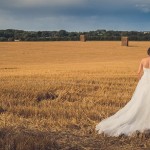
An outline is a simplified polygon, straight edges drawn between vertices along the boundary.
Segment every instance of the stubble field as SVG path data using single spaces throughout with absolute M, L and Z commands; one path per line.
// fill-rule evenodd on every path
M 150 138 L 145 136 L 137 137 L 120 137 L 116 138 L 112 137 L 106 137 L 102 135 L 98 135 L 95 131 L 95 125 L 97 124 L 103 119 L 113 114 L 125 105 L 130 100 L 138 82 L 137 75 L 138 66 L 142 57 L 147 57 L 146 53 L 147 49 L 150 45 L 150 42 L 130 42 L 128 47 L 122 47 L 120 42 L 11 42 L 4 43 L 0 43 L 0 150 L 4 149 L 8 150 L 12 149 L 23 150 L 31 149 L 42 150 L 65 149 L 63 150 L 102 149 L 141 149 L 150 148 Z

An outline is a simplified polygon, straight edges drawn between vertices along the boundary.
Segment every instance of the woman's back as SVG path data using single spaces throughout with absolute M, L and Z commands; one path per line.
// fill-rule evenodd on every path
M 143 67 L 144 68 L 150 68 L 150 57 L 145 57 L 147 58 L 143 58 L 141 62 Z
M 141 61 L 140 66 L 139 64 L 138 75 L 139 80 L 143 74 L 143 70 L 144 72 L 143 68 L 147 68 L 150 69 L 150 54 L 149 57 L 143 58 Z M 150 53 L 150 48 L 149 51 Z

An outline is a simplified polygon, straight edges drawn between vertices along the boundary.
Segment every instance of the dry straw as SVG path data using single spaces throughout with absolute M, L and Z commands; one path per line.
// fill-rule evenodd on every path
M 128 37 L 121 37 L 122 45 L 123 46 L 128 46 Z
M 80 35 L 80 41 L 85 42 L 86 42 L 87 38 L 86 39 L 86 35 Z

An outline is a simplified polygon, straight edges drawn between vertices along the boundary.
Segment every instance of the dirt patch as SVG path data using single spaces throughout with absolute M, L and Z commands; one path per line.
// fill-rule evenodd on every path
M 48 91 L 49 92 L 38 93 L 36 99 L 38 102 L 39 102 L 43 100 L 53 100 L 57 98 L 58 97 L 54 92 Z

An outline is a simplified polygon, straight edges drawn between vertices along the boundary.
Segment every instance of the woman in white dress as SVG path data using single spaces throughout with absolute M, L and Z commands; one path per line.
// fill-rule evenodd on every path
M 121 109 L 118 112 L 111 116 L 101 121 L 100 123 L 96 125 L 96 130 L 97 130 L 99 134 L 104 133 L 105 135 L 112 136 L 118 136 L 123 134 L 129 136 L 137 132 L 137 131 L 142 133 L 143 132 L 150 129 L 150 47 L 147 52 L 149 56 L 145 58 L 142 59 L 140 65 L 139 64 L 138 75 L 139 81 L 132 97 L 130 101 Z

